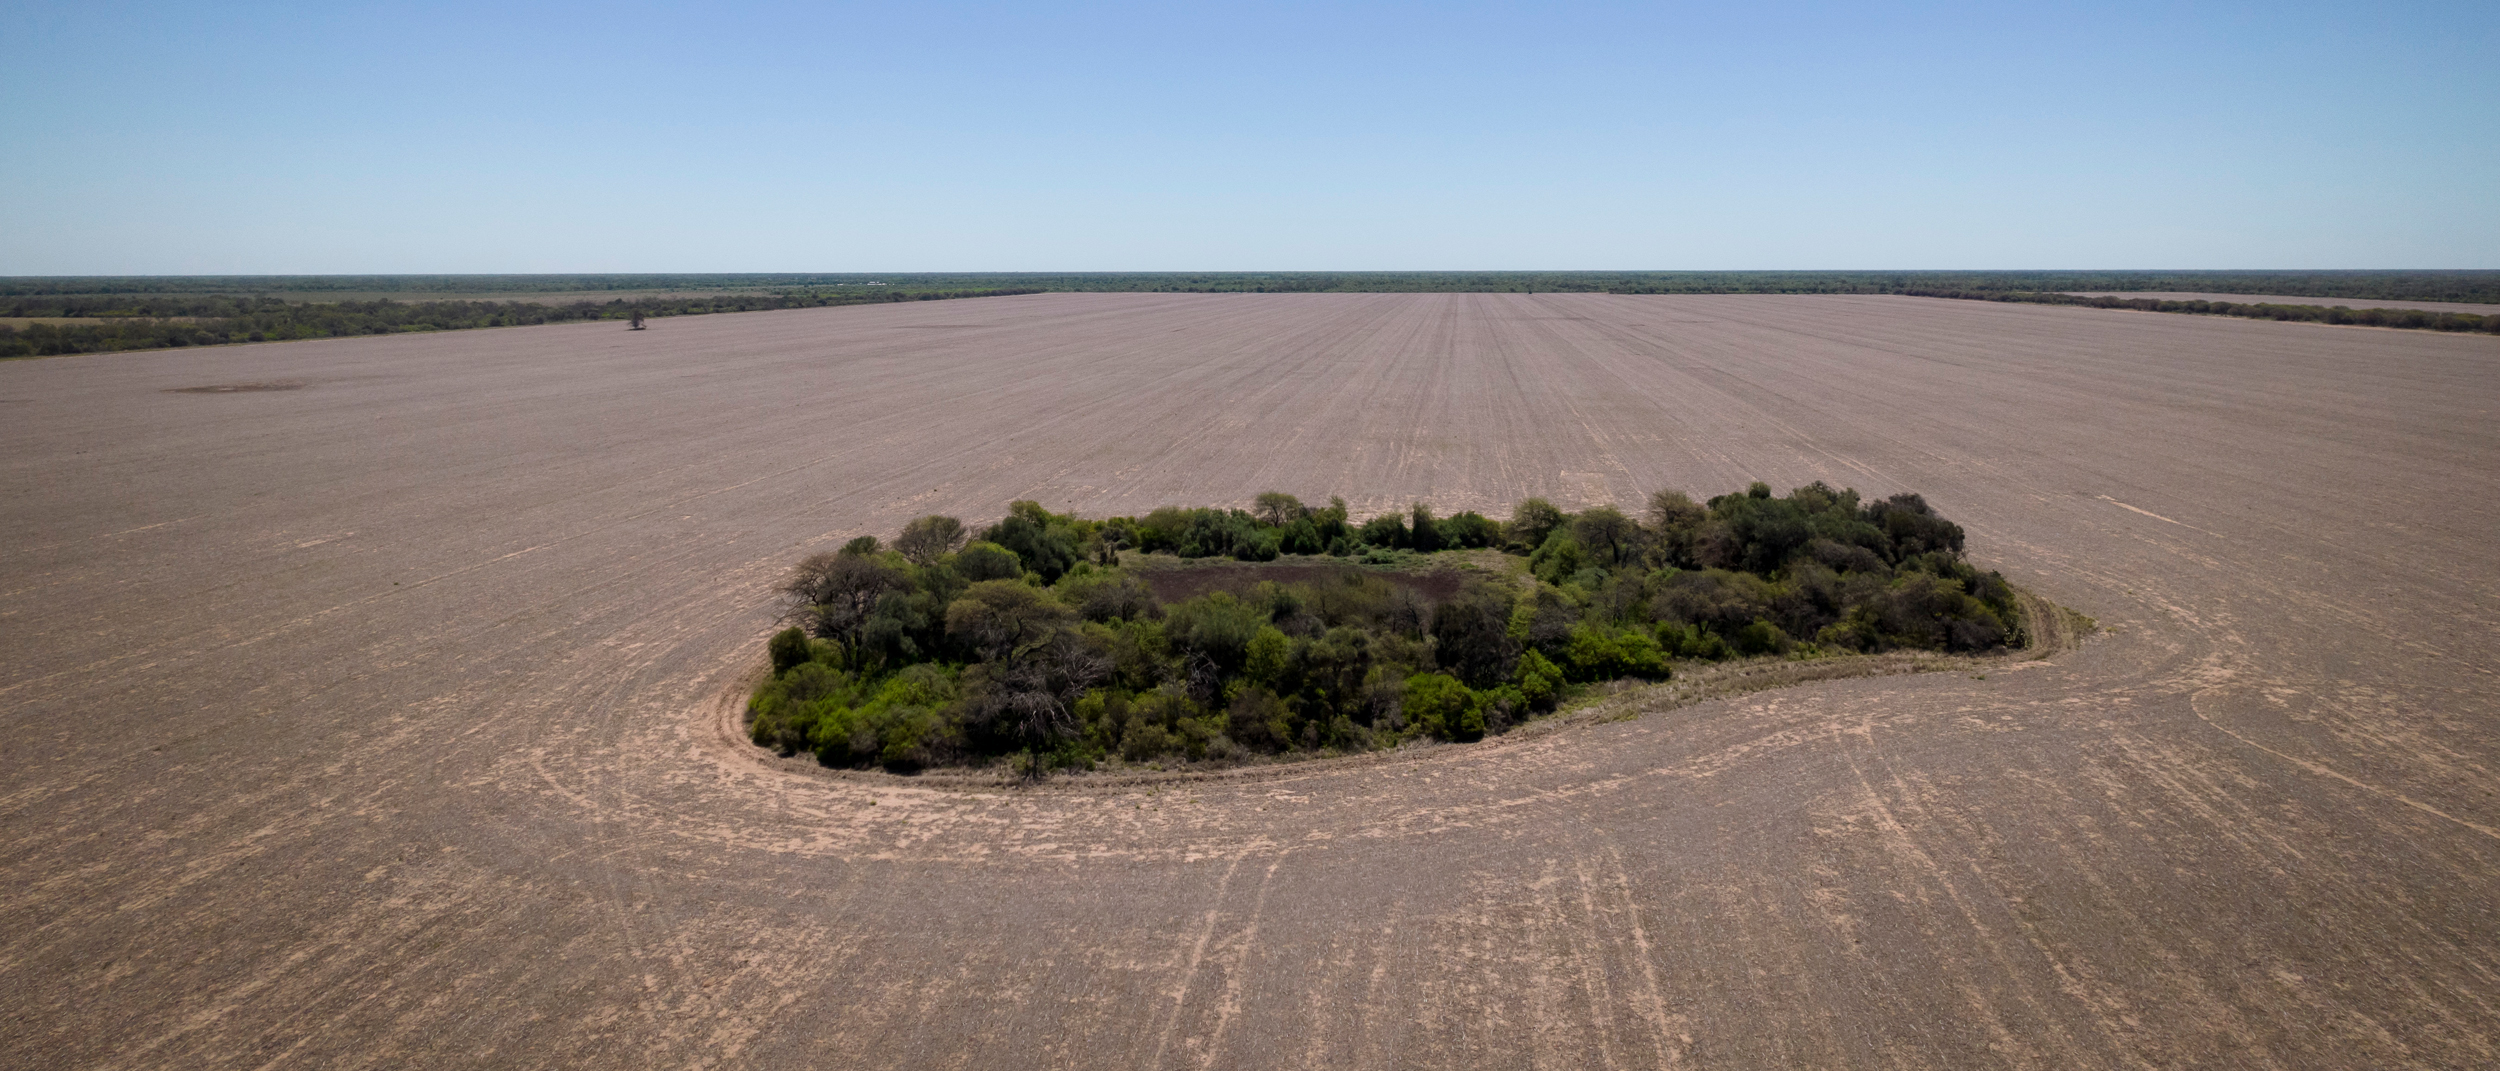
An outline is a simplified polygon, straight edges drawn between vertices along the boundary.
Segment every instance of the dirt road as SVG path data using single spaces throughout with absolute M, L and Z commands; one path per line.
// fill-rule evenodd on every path
M 1054 295 L 563 326 L 0 363 L 0 1067 L 2179 1067 L 2487 1067 L 2500 1060 L 2500 554 L 2500 339 L 1897 297 Z M 760 656 L 770 581 L 798 555 L 935 510 L 984 517 L 1018 496 L 1093 513 L 1287 492 L 1494 510 L 1524 495 L 1630 502 L 1662 485 L 1715 494 L 1753 479 L 1920 491 L 1970 529 L 1973 556 L 2108 627 L 2082 649 L 2020 671 L 1820 683 L 1527 739 L 1233 782 L 988 795 L 771 765 L 721 732 L 722 692 Z

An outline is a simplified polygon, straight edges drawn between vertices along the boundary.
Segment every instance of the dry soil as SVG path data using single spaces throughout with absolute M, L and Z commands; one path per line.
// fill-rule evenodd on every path
M 556 326 L 9 362 L 0 384 L 0 1067 L 2179 1067 L 2488 1067 L 2500 1059 L 2500 712 L 2492 647 L 2500 617 L 2500 339 L 1899 297 L 1053 295 Z M 936 510 L 980 518 L 1023 496 L 1091 513 L 1295 494 L 1500 511 L 1521 496 L 1630 502 L 1658 486 L 1713 493 L 1758 480 L 1920 491 L 1969 528 L 1973 556 L 2106 627 L 2081 648 L 2019 670 L 1817 682 L 1490 743 L 1224 781 L 978 793 L 772 762 L 734 740 L 735 682 L 759 660 L 772 580 L 799 555 Z

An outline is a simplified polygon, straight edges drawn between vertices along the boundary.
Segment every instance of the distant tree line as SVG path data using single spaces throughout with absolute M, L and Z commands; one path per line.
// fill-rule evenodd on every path
M 24 356 L 557 322 L 1063 291 L 1227 293 L 1323 293 L 1898 294 L 2111 307 L 2457 331 L 2500 331 L 2486 317 L 2389 309 L 2333 309 L 2325 303 L 2404 300 L 2500 303 L 2500 271 L 2180 272 L 1488 272 L 923 273 L 161 277 L 0 277 L 0 317 L 94 318 L 99 322 L 0 328 L 0 356 Z M 565 306 L 475 299 L 290 301 L 267 295 L 340 293 L 476 294 L 581 292 L 586 299 Z M 2183 291 L 2316 297 L 2320 306 L 2078 297 L 2063 291 Z M 696 296 L 594 298 L 605 291 L 716 290 Z
M 1912 296 L 2078 306 L 2160 312 L 2230 316 L 2244 318 L 2500 334 L 2500 317 L 2402 308 L 2354 308 L 2270 303 L 2133 298 L 2111 295 L 2085 296 L 2053 292 L 1946 290 L 1913 290 L 1901 291 Z
M 2500 303 L 2500 271 L 2393 271 L 1530 271 L 959 273 L 714 273 L 567 275 L 0 277 L 0 297 L 34 295 L 349 293 L 392 292 L 454 294 L 634 290 L 731 290 L 775 293 L 816 289 L 1017 290 L 1124 292 L 1322 292 L 1901 293 L 1912 290 L 2197 292 L 2280 295 L 2345 300 L 2398 300 Z
M 37 323 L 18 328 L 0 326 L 0 357 L 37 356 L 603 320 L 1008 295 L 1039 292 L 1027 289 L 944 290 L 883 288 L 875 289 L 623 299 L 555 305 L 522 302 L 462 301 L 295 303 L 267 297 L 137 294 L 130 295 L 26 296 L 0 301 L 0 317 L 95 317 L 97 322 L 60 325 Z
M 1029 773 L 1110 762 L 1236 762 L 1253 756 L 1361 752 L 1419 739 L 1473 741 L 1554 709 L 1579 685 L 1622 679 L 1667 680 L 1676 661 L 1917 649 L 1976 652 L 2022 643 L 2022 617 L 2006 580 L 1963 560 L 1964 532 L 1911 493 L 1874 501 L 1817 482 L 1780 498 L 1762 483 L 1699 504 L 1680 492 L 1656 493 L 1637 517 L 1610 505 L 1569 513 L 1540 498 L 1520 503 L 1506 522 L 1465 511 L 1443 518 L 1422 504 L 1357 522 L 1340 498 L 1315 508 L 1281 492 L 1260 495 L 1252 509 L 1162 508 L 1141 516 L 1086 519 L 1023 500 L 986 528 L 936 514 L 911 521 L 890 543 L 868 535 L 802 561 L 779 589 L 791 624 L 767 643 L 772 673 L 751 694 L 748 725 L 755 743 L 835 765 L 897 770 L 1012 761 Z M 1253 580 L 1168 603 L 1158 598 L 1133 556 L 1142 552 L 1280 564 L 1243 569 Z M 1471 549 L 1478 568 L 1439 599 L 1397 580 L 1430 574 Z

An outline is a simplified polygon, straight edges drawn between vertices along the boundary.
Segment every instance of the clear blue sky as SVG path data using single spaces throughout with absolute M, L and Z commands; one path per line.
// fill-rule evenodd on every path
M 916 270 L 2500 267 L 2500 13 L 2490 4 L 1078 5 L 0 2 L 0 274 Z

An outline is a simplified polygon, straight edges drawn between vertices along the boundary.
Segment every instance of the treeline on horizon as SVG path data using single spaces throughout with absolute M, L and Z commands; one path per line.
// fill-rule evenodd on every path
M 878 285 L 925 290 L 1029 290 L 1119 292 L 1500 292 L 1675 293 L 1900 293 L 1915 289 L 2003 292 L 2114 291 L 2239 293 L 2349 300 L 2395 300 L 2500 303 L 2500 270 L 2238 271 L 2037 271 L 1578 271 L 790 273 L 704 273 L 477 275 L 0 277 L 0 298 L 57 295 L 321 293 L 403 291 L 413 294 L 643 290 L 728 290 L 785 291 Z
M 2360 308 L 2220 301 L 2199 299 L 2179 300 L 2124 297 L 2106 294 L 2090 296 L 2053 292 L 1995 291 L 1949 289 L 1900 291 L 1909 296 L 2089 307 L 2172 313 L 2228 316 L 2242 318 L 2462 332 L 2500 333 L 2500 315 L 2484 315 L 2402 308 Z
M 2368 308 L 2366 302 L 2397 300 L 2500 303 L 2500 271 L 2172 272 L 1453 272 L 937 273 L 326 276 L 0 277 L 0 318 L 77 318 L 94 322 L 0 326 L 0 358 L 551 323 L 1053 292 L 1326 293 L 1892 294 L 2104 307 L 2435 330 L 2500 333 L 2500 316 Z M 2364 303 L 2364 307 L 2080 297 L 2067 290 L 2248 293 Z M 393 292 L 409 294 L 581 293 L 585 300 L 566 304 L 480 299 L 299 301 L 273 295 Z M 713 294 L 596 298 L 607 291 L 710 290 Z
M 1980 652 L 2022 643 L 2023 623 L 2011 586 L 1963 560 L 1964 531 L 1910 493 L 1871 502 L 1817 482 L 1780 498 L 1763 483 L 1701 503 L 1672 490 L 1652 495 L 1639 517 L 1606 505 L 1571 513 L 1530 498 L 1502 522 L 1468 511 L 1440 518 L 1422 504 L 1357 522 L 1340 499 L 1316 508 L 1278 491 L 1259 495 L 1253 510 L 1166 507 L 1138 517 L 1082 518 L 1020 500 L 1000 521 L 974 531 L 952 516 L 919 517 L 890 542 L 868 535 L 802 561 L 780 588 L 789 625 L 767 643 L 772 672 L 750 696 L 748 729 L 755 743 L 836 766 L 908 770 L 1014 762 L 1027 775 L 1110 762 L 1238 762 L 1261 756 L 1362 752 L 1418 740 L 1473 741 L 1552 711 L 1578 687 L 1622 679 L 1667 680 L 1675 662 L 1757 656 L 1810 657 L 1901 649 Z M 1141 553 L 1253 562 L 1229 587 L 1166 603 L 1126 556 Z M 1458 577 L 1437 596 L 1400 580 Z
M 271 297 L 191 294 L 143 294 L 28 296 L 0 299 L 0 317 L 95 317 L 95 323 L 0 326 L 0 357 L 39 356 L 603 320 L 674 316 L 1036 293 L 1029 289 L 921 289 L 899 288 L 638 298 L 553 305 L 526 302 L 373 300 L 299 304 Z

